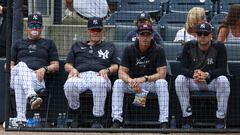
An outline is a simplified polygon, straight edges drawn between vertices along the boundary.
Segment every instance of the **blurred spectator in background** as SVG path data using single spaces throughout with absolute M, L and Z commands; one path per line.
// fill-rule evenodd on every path
M 103 19 L 107 17 L 109 9 L 108 4 L 106 0 L 65 0 L 65 4 L 67 9 L 65 11 L 65 16 L 63 19 L 63 24 L 78 24 L 83 25 L 87 24 L 88 20 L 88 18 L 95 17 L 103 18 Z
M 7 1 L 5 0 L 0 0 L 0 57 L 5 57 L 6 55 L 6 40 L 7 24 L 7 16 L 6 14 L 7 10 L 6 5 L 7 7 Z
M 148 13 L 144 13 L 144 12 L 142 13 L 137 16 L 137 21 L 136 19 L 135 24 L 138 28 L 139 25 L 144 23 L 145 24 L 151 24 L 151 26 L 153 22 L 150 15 Z M 136 39 L 137 33 L 137 28 L 136 30 L 130 31 L 125 38 L 125 41 L 136 41 L 137 37 Z M 157 31 L 153 31 L 153 38 L 155 42 L 159 44 L 162 40 L 162 39 L 160 35 Z
M 192 40 L 196 40 L 196 31 L 195 29 L 196 25 L 202 22 L 206 21 L 206 19 L 205 10 L 203 8 L 199 7 L 193 7 L 188 13 L 186 22 L 184 28 L 183 28 L 177 32 L 176 36 L 174 40 L 174 42 L 186 42 Z
M 240 4 L 234 4 L 232 5 L 231 6 L 229 12 L 223 23 L 219 28 L 217 38 L 218 41 L 227 42 L 235 42 L 240 41 Z

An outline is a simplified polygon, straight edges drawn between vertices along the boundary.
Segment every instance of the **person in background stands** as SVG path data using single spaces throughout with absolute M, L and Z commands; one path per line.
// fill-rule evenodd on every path
M 107 0 L 65 0 L 66 5 L 67 9 L 66 8 L 65 15 L 66 15 L 63 20 L 63 24 L 78 24 L 83 25 L 87 24 L 89 18 L 96 17 L 98 17 L 104 19 L 107 17 L 109 10 Z
M 151 24 L 151 26 L 153 22 L 150 15 L 148 13 L 144 13 L 144 12 L 138 15 L 136 20 L 135 23 L 135 24 L 137 27 L 142 24 Z M 131 41 L 135 42 L 137 38 L 137 28 L 136 30 L 130 31 L 125 38 L 125 41 Z M 159 43 L 163 40 L 162 39 L 160 35 L 157 31 L 153 31 L 153 37 L 154 41 L 158 44 L 161 44 Z
M 177 32 L 175 37 L 174 42 L 180 42 L 184 43 L 191 40 L 195 40 L 197 39 L 196 30 L 195 28 L 197 24 L 207 21 L 206 20 L 205 10 L 203 8 L 199 7 L 192 7 L 194 8 L 190 9 L 187 15 L 187 18 L 184 28 L 183 28 Z
M 218 31 L 217 40 L 223 42 L 240 42 L 240 4 L 235 4 L 231 5 L 227 16 L 225 20 L 224 19 L 224 23 L 220 26 Z

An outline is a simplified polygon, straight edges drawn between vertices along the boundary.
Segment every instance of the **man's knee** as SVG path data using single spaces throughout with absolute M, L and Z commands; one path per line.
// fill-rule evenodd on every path
M 229 81 L 227 77 L 225 76 L 219 76 L 217 79 L 218 82 L 221 86 L 221 84 L 228 85 L 229 85 Z
M 123 80 L 119 79 L 117 79 L 114 83 L 113 88 L 113 92 L 121 92 L 123 90 L 123 86 L 125 82 Z
M 156 87 L 161 89 L 162 88 L 168 88 L 168 82 L 164 79 L 158 79 L 157 81 L 156 79 L 155 85 L 158 86 Z
M 225 76 L 220 76 L 217 78 L 218 84 L 217 82 L 217 87 L 225 88 L 223 90 L 226 92 L 230 92 L 230 89 L 225 89 L 230 87 L 230 83 L 227 77 Z
M 183 75 L 178 75 L 176 79 L 175 80 L 175 86 L 179 86 L 185 84 L 186 84 L 186 77 Z
M 65 93 L 67 92 L 71 92 L 73 88 L 74 82 L 73 78 L 69 78 L 65 83 L 64 85 L 64 89 Z
M 107 85 L 109 81 L 110 80 L 107 80 L 101 76 L 100 76 L 96 78 L 95 82 L 92 83 L 97 87 L 103 87 L 101 86 L 107 87 Z

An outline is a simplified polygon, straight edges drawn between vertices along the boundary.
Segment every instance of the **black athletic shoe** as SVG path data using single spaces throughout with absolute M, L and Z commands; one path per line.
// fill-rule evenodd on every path
M 188 129 L 193 128 L 192 125 L 192 120 L 191 116 L 187 116 L 189 117 L 184 117 L 183 120 L 182 128 L 184 129 Z
M 116 120 L 114 120 L 112 125 L 111 128 L 122 128 L 122 123 L 120 121 Z
M 41 98 L 36 95 L 34 95 L 29 98 L 29 102 L 31 106 L 31 110 L 34 110 L 39 108 L 43 101 Z
M 93 124 L 92 122 L 91 128 L 103 128 L 102 121 L 102 117 L 94 117 Z
M 170 126 L 168 126 L 168 122 L 164 122 L 160 124 L 160 128 L 165 129 L 166 129 Z
M 79 113 L 77 108 L 77 110 L 69 109 L 69 111 L 72 121 L 70 125 L 71 128 L 78 128 L 80 124 L 79 123 L 79 116 L 78 112 Z
M 225 128 L 225 119 L 224 118 L 222 119 L 218 118 L 217 117 L 216 122 L 215 128 L 217 129 L 221 129 Z

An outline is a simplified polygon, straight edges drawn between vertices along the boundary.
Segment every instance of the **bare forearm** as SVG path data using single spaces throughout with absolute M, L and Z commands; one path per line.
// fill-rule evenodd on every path
M 13 61 L 11 61 L 10 64 L 10 69 L 11 69 L 15 66 L 15 62 Z
M 155 81 L 159 79 L 165 79 L 166 78 L 166 74 L 161 73 L 163 74 L 159 73 L 155 73 L 155 74 L 148 76 L 148 81 L 150 82 Z
M 66 72 L 70 73 L 74 68 L 72 64 L 68 63 L 67 64 L 66 63 L 64 67 Z
M 155 81 L 159 79 L 166 79 L 166 75 L 167 71 L 166 66 L 162 66 L 164 67 L 160 67 L 155 70 L 158 72 L 152 75 L 148 76 L 148 81 Z
M 133 79 L 127 74 L 127 73 L 120 70 L 118 73 L 118 76 L 120 80 L 121 78 L 124 82 L 129 83 L 129 80 Z
M 113 64 L 108 68 L 111 74 L 112 73 L 116 73 L 118 70 L 118 65 L 117 64 Z
M 53 63 L 52 61 L 48 67 L 47 65 L 48 72 L 54 72 L 59 71 L 59 62 L 57 61 L 53 61 Z

